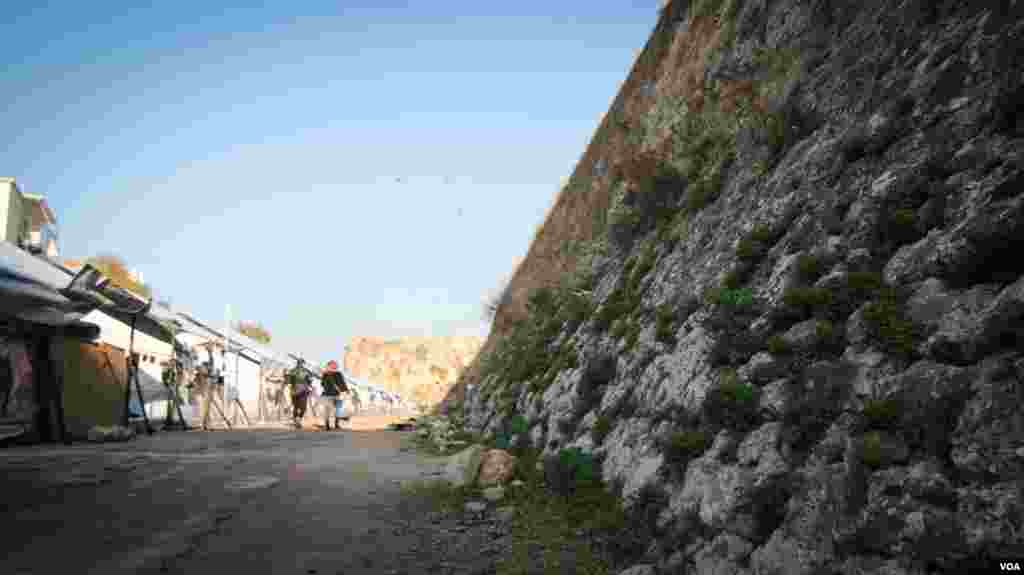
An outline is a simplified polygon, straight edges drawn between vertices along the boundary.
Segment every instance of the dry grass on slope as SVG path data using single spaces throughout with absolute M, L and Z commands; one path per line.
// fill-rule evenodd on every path
M 563 247 L 569 242 L 594 240 L 604 234 L 605 228 L 604 216 L 612 203 L 612 189 L 615 181 L 636 172 L 635 159 L 641 150 L 630 135 L 657 99 L 683 94 L 698 110 L 703 97 L 701 88 L 707 51 L 719 44 L 720 26 L 714 17 L 692 17 L 684 33 L 675 33 L 675 28 L 668 23 L 671 7 L 663 12 L 663 16 L 580 160 L 568 184 L 560 190 L 545 220 L 538 228 L 525 257 L 515 271 L 509 283 L 508 296 L 496 309 L 493 333 L 502 334 L 515 320 L 523 317 L 528 293 L 537 287 L 556 284 L 564 274 L 571 273 L 575 266 L 575 255 Z M 602 163 L 611 167 L 604 173 L 596 172 L 595 167 Z M 661 144 L 666 145 L 672 136 L 667 133 L 660 136 Z

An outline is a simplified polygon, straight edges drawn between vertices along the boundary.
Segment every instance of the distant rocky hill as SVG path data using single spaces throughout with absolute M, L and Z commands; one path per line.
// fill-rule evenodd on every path
M 484 341 L 483 337 L 407 337 L 388 339 L 377 337 L 353 337 L 346 349 L 344 369 L 355 376 L 368 380 L 415 402 L 433 405 L 443 399 L 465 367 L 471 363 Z

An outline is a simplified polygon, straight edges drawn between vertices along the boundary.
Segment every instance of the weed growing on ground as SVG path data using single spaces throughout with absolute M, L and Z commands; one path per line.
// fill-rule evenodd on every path
M 450 512 L 456 512 L 462 509 L 468 501 L 474 497 L 476 491 L 470 486 L 456 487 L 449 482 L 441 480 L 415 480 L 401 484 L 401 490 L 405 496 L 429 501 L 437 509 Z
M 417 431 L 414 437 L 417 446 L 425 451 L 435 455 L 446 455 L 476 441 L 477 436 L 464 430 L 464 420 L 459 416 L 447 416 L 425 415 L 417 419 Z
M 592 454 L 585 452 L 579 447 L 561 449 L 556 456 L 545 460 L 545 475 L 547 483 L 560 495 L 567 498 L 579 488 L 589 486 L 598 481 L 599 472 Z
M 627 535 L 627 518 L 618 499 L 597 483 L 580 488 L 569 498 L 558 496 L 545 489 L 542 480 L 527 481 L 527 489 L 516 489 L 509 498 L 517 511 L 513 520 L 510 545 L 499 559 L 496 571 L 497 575 L 525 575 L 538 572 L 554 574 L 572 572 L 594 575 L 609 575 L 615 572 L 616 560 L 609 551 L 614 540 Z
M 576 572 L 594 575 L 611 575 L 623 567 L 621 558 L 615 555 L 616 541 L 632 540 L 626 515 L 618 498 L 606 490 L 600 479 L 600 468 L 592 455 L 577 448 L 564 449 L 548 461 L 543 471 L 538 471 L 536 465 L 541 459 L 539 449 L 528 446 L 514 451 L 518 458 L 513 477 L 524 482 L 521 486 L 506 488 L 506 502 L 516 509 L 511 525 L 510 544 L 498 558 L 496 574 L 505 575 L 536 573 L 562 573 L 571 568 Z M 481 488 L 475 484 L 457 487 L 446 481 L 419 480 L 402 483 L 403 495 L 423 501 L 435 509 L 452 513 L 461 513 L 467 502 L 481 498 Z M 522 432 L 529 423 L 520 415 L 516 414 L 506 421 L 506 432 Z M 494 447 L 501 437 L 499 433 L 485 446 Z

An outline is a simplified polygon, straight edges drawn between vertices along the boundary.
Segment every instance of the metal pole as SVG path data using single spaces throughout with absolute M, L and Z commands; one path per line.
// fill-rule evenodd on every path
M 225 323 L 223 347 L 223 351 L 222 355 L 223 363 L 222 367 L 224 376 L 228 373 L 227 364 L 227 355 L 229 343 L 228 335 L 228 331 L 230 328 L 230 304 L 225 304 Z M 225 384 L 223 389 L 225 393 L 224 398 L 230 405 L 228 390 L 228 383 L 225 378 Z
M 235 393 L 239 394 L 233 396 L 237 409 L 241 409 L 246 420 L 248 420 L 247 414 L 245 414 L 241 404 L 240 395 L 239 376 L 239 355 L 241 354 L 235 353 L 235 373 L 232 381 L 235 387 Z
M 135 358 L 134 349 L 134 338 L 137 312 L 132 317 L 130 332 L 130 336 L 128 360 L 129 365 L 128 378 L 128 394 L 130 397 L 131 389 L 130 391 L 131 383 L 134 381 L 146 430 L 148 435 L 153 435 L 153 430 L 150 424 L 138 377 L 138 363 Z
M 264 404 L 263 406 L 264 397 L 263 388 L 264 384 L 263 379 L 264 377 L 263 364 L 262 360 L 259 367 L 259 380 L 257 409 L 257 420 L 261 423 L 265 423 L 264 412 Z
M 134 335 L 135 317 L 133 314 L 131 322 L 130 343 L 128 356 L 126 359 L 126 370 L 125 391 L 123 408 L 122 425 L 127 428 L 130 424 L 130 418 L 129 414 L 130 410 L 131 384 L 132 384 L 131 375 L 131 360 L 130 356 L 133 343 Z

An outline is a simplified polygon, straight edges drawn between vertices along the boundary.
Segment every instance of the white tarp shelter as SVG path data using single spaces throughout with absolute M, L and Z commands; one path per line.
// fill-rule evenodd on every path
M 146 414 L 152 420 L 161 420 L 166 417 L 170 404 L 170 391 L 163 385 L 162 378 L 163 364 L 174 357 L 173 343 L 150 335 L 136 327 L 133 336 L 130 324 L 100 310 L 92 310 L 83 319 L 100 327 L 101 331 L 97 343 L 102 343 L 119 349 L 127 355 L 130 347 L 139 358 L 138 379 L 145 403 Z M 131 393 L 132 404 L 136 406 L 133 410 L 137 409 L 137 393 L 133 386 Z

